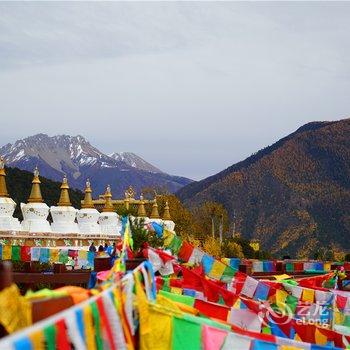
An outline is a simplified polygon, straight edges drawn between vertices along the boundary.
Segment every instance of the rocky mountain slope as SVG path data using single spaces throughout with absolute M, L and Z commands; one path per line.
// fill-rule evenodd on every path
M 274 144 L 261 150 L 245 160 L 234 165 L 215 175 L 201 181 L 192 183 L 180 190 L 177 194 L 188 206 L 195 206 L 206 201 L 217 201 L 226 207 L 232 219 L 235 211 L 237 223 L 237 230 L 245 237 L 259 239 L 264 249 L 268 249 L 278 255 L 287 254 L 303 256 L 311 256 L 321 247 L 345 251 L 350 249 L 350 167 L 350 119 L 333 122 L 316 122 L 307 124 Z
M 162 188 L 172 192 L 179 190 L 182 186 L 192 182 L 186 178 L 174 176 L 164 173 L 138 156 L 132 153 L 114 153 L 110 157 L 93 146 L 82 136 L 59 135 L 51 137 L 45 134 L 38 134 L 4 146 L 0 148 L 0 155 L 4 156 L 8 166 L 15 167 L 25 170 L 32 171 L 35 166 L 39 167 L 41 175 L 52 180 L 61 181 L 63 174 L 67 174 L 71 187 L 83 189 L 87 178 L 90 178 L 96 196 L 103 193 L 109 183 L 115 196 L 122 196 L 127 188 L 132 185 L 138 193 L 145 187 Z

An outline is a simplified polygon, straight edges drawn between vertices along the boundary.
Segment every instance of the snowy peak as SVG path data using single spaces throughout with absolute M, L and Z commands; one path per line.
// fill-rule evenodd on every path
M 123 162 L 132 167 L 138 169 L 154 173 L 163 173 L 161 170 L 146 161 L 134 153 L 130 152 L 116 152 L 109 155 L 112 158 L 118 161 Z
M 16 166 L 18 162 L 28 161 L 34 158 L 40 159 L 49 165 L 54 169 L 61 172 L 65 172 L 67 167 L 79 173 L 79 167 L 88 165 L 90 166 L 100 163 L 100 167 L 104 164 L 111 166 L 115 166 L 115 162 L 90 144 L 84 137 L 80 136 L 59 135 L 51 137 L 45 134 L 38 134 L 16 141 L 13 145 L 9 144 L 0 148 L 0 152 L 5 158 L 8 164 Z
M 114 153 L 110 156 L 105 154 L 89 143 L 83 136 L 57 135 L 51 137 L 45 134 L 37 134 L 26 138 L 18 140 L 13 144 L 8 144 L 0 148 L 0 155 L 4 156 L 8 165 L 22 167 L 23 163 L 35 163 L 35 159 L 42 161 L 58 172 L 72 173 L 73 177 L 76 178 L 80 176 L 80 168 L 92 167 L 97 168 L 117 168 L 123 171 L 127 171 L 131 168 L 156 173 L 161 173 L 161 171 L 135 154 L 130 152 L 126 152 Z
M 39 134 L 16 141 L 12 144 L 7 144 L 0 148 L 0 155 L 4 157 L 8 166 L 30 171 L 32 172 L 35 166 L 39 168 L 41 176 L 57 181 L 62 181 L 63 174 L 66 174 L 71 188 L 78 188 L 82 190 L 85 188 L 86 178 L 90 179 L 95 195 L 104 193 L 107 185 L 111 185 L 114 196 L 124 196 L 125 190 L 131 184 L 139 195 L 145 188 L 156 188 L 165 189 L 171 192 L 175 192 L 186 184 L 191 183 L 190 179 L 170 175 L 163 172 L 135 154 L 130 152 L 113 153 L 112 155 L 107 155 L 92 145 L 81 135 L 73 136 L 65 135 L 49 136 L 45 134 Z

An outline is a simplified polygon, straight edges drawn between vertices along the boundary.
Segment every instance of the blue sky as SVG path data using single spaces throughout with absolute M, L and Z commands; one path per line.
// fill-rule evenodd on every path
M 0 2 L 0 136 L 1 145 L 37 133 L 83 135 L 94 145 L 106 153 L 117 151 L 132 151 L 169 173 L 200 179 L 217 172 L 281 138 L 307 122 L 317 120 L 335 120 L 348 117 L 350 109 L 350 3 L 324 2 L 216 2 L 155 2 L 151 3 L 123 2 Z

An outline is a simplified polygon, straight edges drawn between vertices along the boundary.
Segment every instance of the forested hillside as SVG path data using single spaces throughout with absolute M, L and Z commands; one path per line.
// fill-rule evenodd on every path
M 230 167 L 222 172 L 204 180 L 187 186 L 178 192 L 179 197 L 191 208 L 208 201 L 214 201 L 223 204 L 232 219 L 235 211 L 238 231 L 246 238 L 258 238 L 265 249 L 269 249 L 276 254 L 287 254 L 311 257 L 321 247 L 337 250 L 350 250 L 350 118 L 335 122 L 309 123 L 273 145 L 258 152 L 244 161 Z

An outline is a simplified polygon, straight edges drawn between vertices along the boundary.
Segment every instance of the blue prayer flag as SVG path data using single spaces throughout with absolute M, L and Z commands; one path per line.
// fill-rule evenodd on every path
M 205 274 L 207 274 L 211 271 L 213 263 L 214 263 L 215 259 L 213 257 L 206 254 L 205 254 L 202 259 L 202 265 L 204 269 Z
M 163 226 L 157 223 L 157 222 L 153 222 L 151 223 L 153 228 L 156 233 L 157 236 L 159 237 L 163 237 Z
M 268 294 L 270 289 L 268 285 L 262 282 L 259 282 L 256 289 L 254 297 L 255 300 L 261 299 L 259 300 L 267 300 Z

